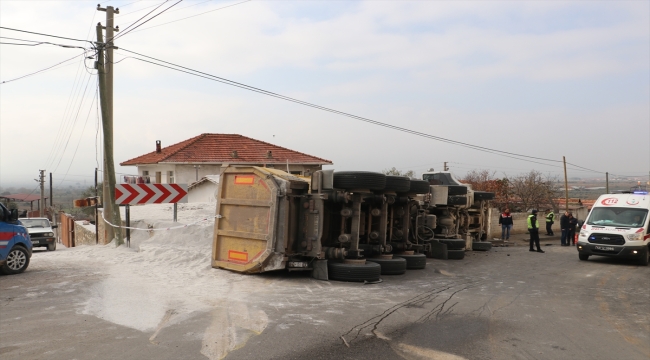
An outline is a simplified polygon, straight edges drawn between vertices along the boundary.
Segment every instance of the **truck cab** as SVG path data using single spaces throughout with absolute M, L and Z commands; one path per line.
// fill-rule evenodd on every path
M 633 259 L 637 260 L 639 264 L 644 266 L 648 265 L 650 258 L 650 196 L 646 193 L 628 193 L 624 194 L 609 194 L 601 195 L 595 203 L 580 231 L 577 248 L 580 260 L 587 260 L 591 256 L 601 256 Z
M 26 229 L 18 219 L 18 213 L 16 209 L 9 210 L 2 204 L 0 204 L 0 272 L 7 275 L 22 273 L 28 267 L 32 252 L 32 245 L 29 234 Z

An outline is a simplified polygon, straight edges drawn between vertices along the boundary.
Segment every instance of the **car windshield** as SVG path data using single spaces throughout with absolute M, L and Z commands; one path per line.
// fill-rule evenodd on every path
M 50 224 L 48 220 L 40 219 L 20 219 L 21 223 L 27 228 L 43 228 L 50 227 Z
M 645 209 L 621 208 L 614 207 L 608 208 L 602 207 L 592 208 L 592 210 L 587 221 L 587 225 L 615 226 L 616 227 L 643 227 L 649 211 Z

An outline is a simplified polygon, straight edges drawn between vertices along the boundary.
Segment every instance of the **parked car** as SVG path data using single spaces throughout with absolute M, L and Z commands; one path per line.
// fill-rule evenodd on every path
M 4 274 L 17 274 L 23 272 L 28 267 L 32 253 L 32 243 L 28 232 L 18 219 L 18 212 L 16 209 L 8 210 L 4 205 L 0 203 L 0 272 Z
M 47 247 L 48 252 L 56 250 L 56 239 L 52 230 L 58 226 L 50 224 L 49 218 L 24 218 L 20 220 L 29 233 L 33 247 Z

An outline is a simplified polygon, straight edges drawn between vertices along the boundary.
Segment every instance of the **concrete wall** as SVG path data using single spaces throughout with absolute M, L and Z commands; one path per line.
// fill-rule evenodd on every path
M 89 226 L 87 225 L 82 225 L 83 221 L 74 221 L 75 241 L 75 246 L 88 245 L 95 245 L 96 241 L 95 236 L 94 225 Z
M 510 234 L 522 234 L 527 233 L 527 219 L 530 213 L 511 213 L 514 224 Z M 501 213 L 498 209 L 492 209 L 490 223 L 491 221 L 491 233 L 488 239 L 501 238 L 501 227 L 498 223 L 499 217 Z M 570 209 L 574 217 L 580 221 L 584 221 L 588 213 L 587 208 L 581 206 L 580 208 Z M 540 234 L 546 234 L 546 218 L 545 220 L 546 213 L 542 212 L 538 212 L 538 219 L 540 227 Z M 560 234 L 560 216 L 564 214 L 564 210 L 556 214 L 554 223 L 552 227 L 554 233 L 558 235 Z
M 197 179 L 196 174 L 196 170 L 193 164 L 175 164 L 176 178 L 176 183 L 181 184 L 190 184 L 196 182 Z M 207 175 L 219 175 L 220 173 L 221 165 L 199 165 L 202 167 L 198 171 L 198 179 L 200 179 Z

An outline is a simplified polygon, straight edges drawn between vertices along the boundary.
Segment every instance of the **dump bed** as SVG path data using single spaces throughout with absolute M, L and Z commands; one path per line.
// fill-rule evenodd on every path
M 245 166 L 247 167 L 227 167 L 220 178 L 216 211 L 221 217 L 215 220 L 212 257 L 212 266 L 247 273 L 256 273 L 284 269 L 287 260 L 286 255 L 287 245 L 291 232 L 288 224 L 290 205 L 288 194 L 308 190 L 309 184 L 304 180 L 281 171 L 267 168 Z

